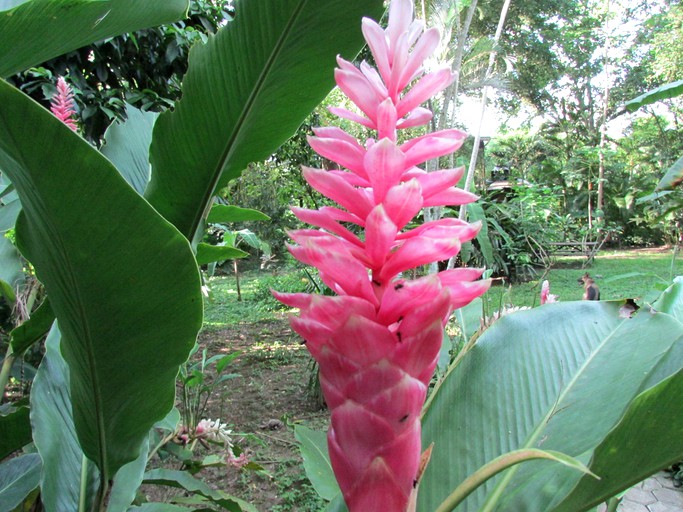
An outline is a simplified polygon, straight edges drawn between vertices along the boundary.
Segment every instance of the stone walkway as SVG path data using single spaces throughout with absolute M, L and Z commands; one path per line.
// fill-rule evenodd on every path
M 675 488 L 669 473 L 661 472 L 633 487 L 627 492 L 617 510 L 620 512 L 683 512 L 683 487 Z M 598 510 L 601 512 L 605 510 L 605 506 L 601 505 Z

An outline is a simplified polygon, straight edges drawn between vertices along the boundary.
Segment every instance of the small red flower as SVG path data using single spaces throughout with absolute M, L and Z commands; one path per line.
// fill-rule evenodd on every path
M 63 77 L 59 77 L 57 83 L 57 91 L 53 96 L 51 102 L 51 110 L 55 116 L 63 122 L 70 128 L 75 131 L 77 130 L 76 121 L 72 118 L 76 113 L 74 106 L 73 93 L 72 89 L 66 82 Z

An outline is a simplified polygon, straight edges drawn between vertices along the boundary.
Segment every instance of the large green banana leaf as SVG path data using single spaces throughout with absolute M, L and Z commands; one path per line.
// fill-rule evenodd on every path
M 599 503 L 597 498 L 606 494 L 616 494 L 620 487 L 641 480 L 643 475 L 652 473 L 663 467 L 662 461 L 677 462 L 683 453 L 683 399 L 683 369 L 683 343 L 679 341 L 673 345 L 666 355 L 660 359 L 659 363 L 648 375 L 641 388 L 643 392 L 635 399 L 620 422 L 595 450 L 593 470 L 602 477 L 600 481 L 583 478 L 557 508 L 558 511 L 570 512 L 584 508 L 589 504 Z M 672 315 L 679 321 L 683 321 L 683 278 L 677 277 L 673 285 L 664 292 L 654 306 L 658 311 Z M 670 430 L 662 443 L 662 428 Z
M 15 299 L 15 289 L 23 283 L 25 278 L 23 271 L 20 255 L 12 243 L 5 236 L 5 232 L 14 227 L 18 213 L 21 209 L 20 203 L 12 185 L 0 171 L 0 297 L 4 297 L 12 304 Z
M 683 80 L 679 80 L 653 89 L 624 104 L 624 110 L 632 113 L 644 106 L 663 100 L 679 96 L 683 93 Z
M 21 449 L 26 445 L 30 443 L 32 439 L 30 426 L 28 401 L 24 401 L 15 404 L 7 403 L 0 405 L 0 460 Z
M 125 33 L 182 19 L 186 14 L 189 2 L 184 0 L 31 0 L 6 11 L 0 11 L 0 77 L 7 77 L 48 60 L 96 41 Z
M 40 477 L 40 459 L 37 454 L 29 453 L 6 461 L 0 465 L 0 512 L 14 512 L 20 505 L 26 496 L 34 490 L 38 485 Z
M 13 186 L 6 177 L 0 173 L 0 234 L 5 232 L 14 227 L 18 214 L 21 209 L 21 206 Z
M 585 510 L 604 501 L 606 497 L 619 493 L 626 487 L 636 484 L 646 476 L 660 470 L 664 465 L 680 461 L 683 451 L 683 427 L 680 422 L 683 415 L 683 371 L 679 371 L 656 386 L 639 395 L 630 406 L 626 414 L 617 426 L 596 449 L 592 469 L 602 479 L 582 478 L 569 495 L 565 497 L 553 510 L 560 512 L 574 512 L 578 510 Z
M 155 208 L 192 241 L 201 225 L 209 203 L 216 190 L 241 173 L 248 163 L 267 158 L 290 136 L 333 86 L 333 70 L 337 53 L 352 58 L 362 46 L 361 16 L 379 17 L 383 8 L 382 0 L 257 0 L 237 3 L 236 18 L 204 45 L 196 45 L 190 53 L 189 69 L 184 79 L 181 99 L 174 110 L 161 115 L 156 124 L 151 148 L 152 178 L 145 195 Z
M 110 162 L 41 106 L 0 80 L 0 169 L 9 176 L 20 196 L 24 209 L 17 222 L 17 242 L 24 255 L 32 262 L 47 291 L 62 333 L 62 353 L 70 368 L 74 423 L 83 452 L 101 469 L 103 481 L 109 481 L 121 466 L 136 458 L 151 426 L 167 414 L 174 402 L 176 372 L 191 350 L 202 322 L 202 304 L 199 273 L 188 241 L 125 182 Z
M 487 462 L 512 450 L 532 448 L 562 452 L 579 460 L 600 476 L 605 467 L 603 456 L 612 453 L 612 462 L 620 462 L 620 457 L 613 456 L 615 450 L 630 456 L 629 448 L 636 446 L 640 452 L 633 457 L 650 461 L 619 474 L 616 483 L 606 474 L 603 480 L 593 482 L 579 472 L 548 461 L 525 462 L 493 478 L 467 498 L 457 510 L 550 511 L 564 501 L 562 510 L 583 511 L 591 502 L 566 499 L 581 479 L 576 496 L 590 483 L 593 502 L 610 496 L 667 464 L 670 459 L 682 455 L 681 441 L 672 442 L 671 436 L 679 435 L 683 419 L 679 407 L 671 414 L 664 409 L 670 405 L 660 385 L 670 389 L 678 382 L 671 372 L 681 367 L 680 348 L 683 324 L 669 314 L 647 310 L 628 319 L 628 311 L 617 302 L 576 302 L 551 304 L 503 317 L 485 332 L 442 382 L 424 416 L 423 445 L 435 444 L 431 460 L 420 486 L 418 510 L 434 510 L 459 483 Z M 629 428 L 646 423 L 649 429 L 640 430 Z M 659 374 L 659 382 L 650 379 L 649 374 Z M 628 444 L 618 444 L 625 442 L 627 429 L 630 436 Z
M 683 157 L 681 157 L 668 169 L 656 187 L 655 191 L 674 190 L 683 182 Z

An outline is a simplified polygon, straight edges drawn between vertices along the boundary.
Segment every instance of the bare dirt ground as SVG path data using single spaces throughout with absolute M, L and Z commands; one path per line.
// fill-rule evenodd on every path
M 242 353 L 233 366 L 233 370 L 242 376 L 227 383 L 223 398 L 218 392 L 215 400 L 209 403 L 207 417 L 220 417 L 232 425 L 235 431 L 254 435 L 259 440 L 248 438 L 240 444 L 252 460 L 262 466 L 271 476 L 251 471 L 228 470 L 223 489 L 254 504 L 260 510 L 319 510 L 320 504 L 303 471 L 299 451 L 294 438 L 292 424 L 302 422 L 313 428 L 326 428 L 328 413 L 311 396 L 307 389 L 310 376 L 310 357 L 284 316 L 270 322 L 241 326 L 202 335 L 202 341 L 211 353 L 238 351 Z
M 310 366 L 311 358 L 291 329 L 284 315 L 274 314 L 271 322 L 245 323 L 232 327 L 202 333 L 199 340 L 200 346 L 206 348 L 209 356 L 237 351 L 242 354 L 229 366 L 229 372 L 238 373 L 240 377 L 222 382 L 209 400 L 204 416 L 212 420 L 219 419 L 228 424 L 233 433 L 233 440 L 247 455 L 249 460 L 261 466 L 263 471 L 221 466 L 204 468 L 196 476 L 211 486 L 251 503 L 260 511 L 318 511 L 324 506 L 306 477 L 293 431 L 293 424 L 302 423 L 309 427 L 322 430 L 327 428 L 328 411 L 313 399 L 307 388 L 311 372 Z M 215 445 L 207 449 L 198 445 L 194 452 L 198 461 L 210 454 L 225 455 L 224 451 Z M 145 493 L 157 501 L 166 501 L 178 491 L 168 491 L 165 496 L 154 490 Z M 176 462 L 168 467 L 179 468 L 180 464 Z

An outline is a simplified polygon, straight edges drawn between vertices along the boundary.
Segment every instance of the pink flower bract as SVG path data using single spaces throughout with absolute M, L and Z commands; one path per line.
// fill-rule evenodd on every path
M 454 77 L 447 67 L 425 74 L 423 63 L 438 45 L 439 33 L 413 18 L 412 0 L 392 0 L 386 31 L 371 19 L 362 19 L 362 30 L 379 69 L 362 62 L 359 68 L 339 57 L 335 76 L 338 86 L 356 105 L 360 112 L 334 107 L 332 113 L 376 131 L 377 137 L 361 141 L 338 127 L 317 128 L 308 142 L 316 152 L 339 165 L 341 170 L 304 169 L 304 177 L 311 186 L 341 206 L 316 210 L 292 209 L 299 219 L 320 229 L 301 229 L 289 233 L 294 242 L 288 249 L 298 260 L 318 268 L 322 280 L 337 296 L 273 293 L 280 301 L 300 310 L 299 316 L 289 319 L 293 328 L 305 341 L 307 348 L 319 364 L 321 386 L 332 416 L 327 439 L 332 466 L 350 512 L 405 511 L 414 488 L 421 452 L 420 415 L 442 342 L 444 326 L 454 308 L 462 307 L 489 289 L 489 280 L 479 280 L 482 269 L 458 268 L 408 281 L 401 274 L 418 266 L 456 256 L 462 243 L 475 238 L 480 226 L 449 217 L 408 229 L 408 224 L 424 207 L 461 205 L 474 201 L 477 196 L 456 187 L 464 169 L 425 172 L 417 166 L 460 148 L 467 135 L 455 128 L 427 134 L 398 144 L 397 130 L 428 124 L 433 114 L 419 105 L 448 86 Z

